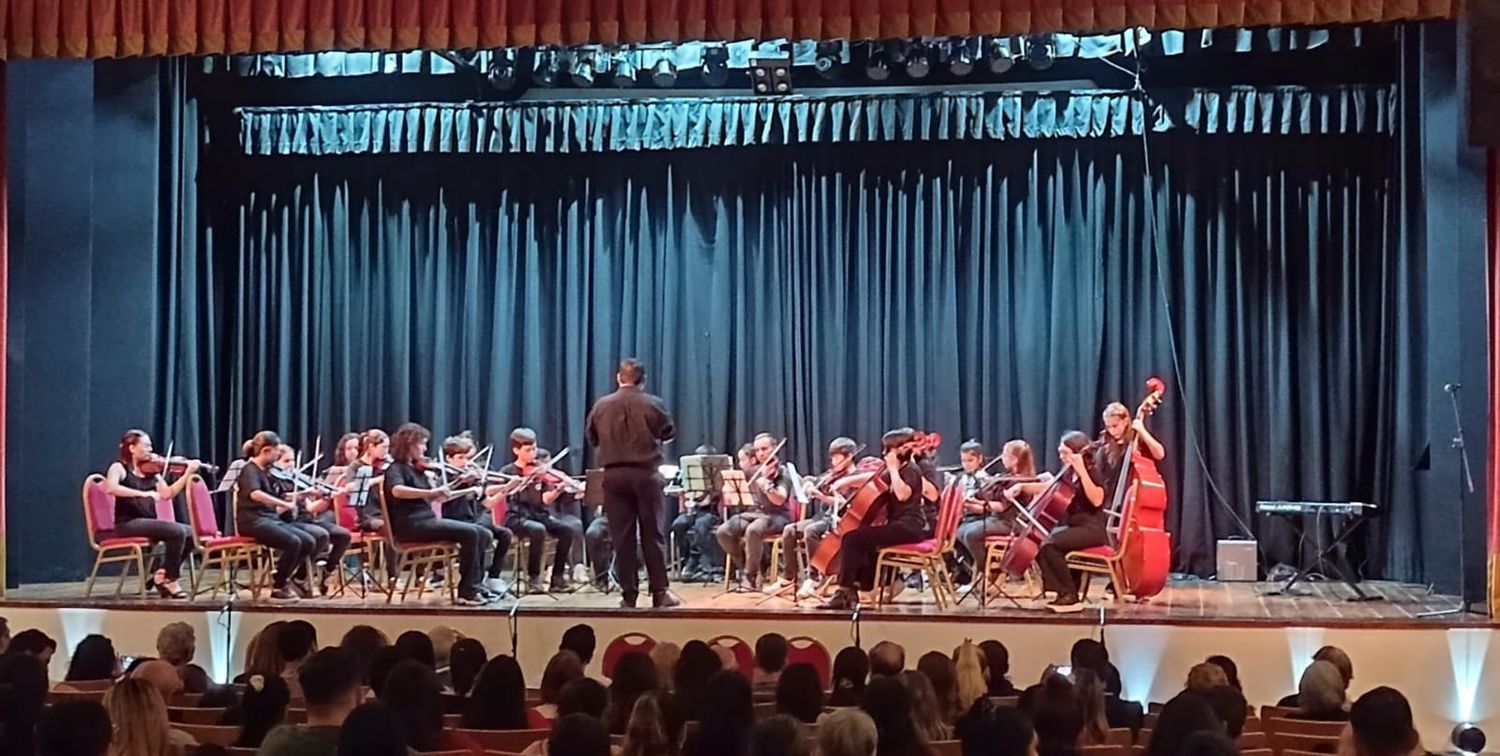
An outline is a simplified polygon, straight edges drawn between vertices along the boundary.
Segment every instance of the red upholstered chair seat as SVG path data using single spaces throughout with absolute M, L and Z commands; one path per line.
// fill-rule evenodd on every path
M 231 546 L 237 546 L 252 545 L 256 544 L 255 539 L 247 536 L 215 536 L 202 538 L 203 546 L 207 548 L 215 548 Z
M 884 551 L 889 552 L 902 552 L 916 554 L 932 554 L 938 550 L 939 545 L 936 539 L 928 539 L 920 542 L 899 545 L 886 548 Z
M 106 548 L 130 546 L 134 545 L 139 546 L 145 546 L 150 544 L 150 539 L 143 537 L 110 537 L 98 541 L 100 548 Z
M 439 548 L 452 548 L 456 545 L 451 542 L 402 542 L 397 545 L 401 550 L 408 551 L 413 550 Z
M 1070 553 L 1092 556 L 1109 558 L 1115 556 L 1116 552 L 1114 547 L 1107 545 L 1101 545 L 1080 550 Z

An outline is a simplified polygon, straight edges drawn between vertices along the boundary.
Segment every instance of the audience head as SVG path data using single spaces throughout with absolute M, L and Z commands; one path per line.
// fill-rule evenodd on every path
M 564 632 L 560 640 L 559 649 L 571 651 L 575 654 L 586 668 L 592 660 L 596 646 L 596 637 L 592 627 L 585 624 L 580 624 L 569 627 Z
M 584 670 L 581 661 L 574 652 L 563 650 L 553 655 L 545 668 L 540 682 L 539 691 L 541 702 L 545 704 L 557 704 L 562 688 L 569 683 L 584 676 Z
M 61 701 L 47 708 L 37 724 L 35 741 L 38 756 L 104 756 L 107 752 L 112 738 L 112 728 L 108 713 L 100 702 L 90 700 Z
M 244 676 L 259 674 L 267 676 L 280 676 L 284 670 L 285 661 L 280 652 L 279 637 L 282 630 L 288 623 L 283 621 L 273 621 L 252 637 L 247 649 Z
M 834 659 L 832 671 L 832 679 L 831 704 L 842 706 L 858 705 L 866 685 L 870 672 L 870 660 L 862 649 L 851 646 L 840 650 Z
M 873 719 L 861 709 L 841 708 L 827 715 L 820 720 L 817 732 L 817 751 L 820 756 L 872 756 L 876 753 L 878 733 Z
M 1105 693 L 1102 679 L 1091 669 L 1073 669 L 1072 678 L 1075 698 L 1078 704 L 1082 718 L 1085 736 L 1085 743 L 1094 745 L 1103 744 L 1110 728 L 1105 709 Z
M 755 720 L 751 686 L 746 676 L 725 669 L 715 674 L 704 688 L 698 728 L 694 742 L 693 753 L 701 755 L 743 753 Z
M 965 707 L 960 705 L 957 671 L 954 661 L 937 650 L 923 654 L 919 659 L 917 669 L 929 682 L 935 697 L 936 711 L 943 722 L 951 724 Z
M 156 650 L 160 659 L 175 667 L 184 665 L 192 661 L 195 655 L 196 647 L 195 630 L 185 622 L 173 622 L 166 625 L 160 630 L 156 642 Z
M 39 630 L 29 629 L 16 634 L 9 642 L 5 654 L 29 654 L 40 659 L 44 665 L 49 664 L 57 648 L 57 642 Z
M 758 721 L 752 728 L 749 747 L 749 756 L 803 756 L 809 753 L 809 748 L 802 736 L 802 728 L 798 720 L 786 715 L 777 715 Z
M 49 683 L 45 664 L 39 658 L 28 653 L 17 653 L 6 657 L 0 665 L 0 753 L 30 753 L 34 747 L 34 730 L 43 711 Z
M 786 665 L 789 652 L 789 645 L 786 637 L 778 633 L 768 633 L 759 637 L 755 644 L 755 665 L 764 672 L 773 673 L 780 672 Z
M 362 704 L 347 716 L 339 732 L 338 756 L 406 756 L 410 753 L 407 743 L 409 739 L 403 720 L 391 707 L 379 700 Z
M 130 674 L 131 678 L 143 680 L 155 687 L 165 700 L 170 701 L 174 695 L 182 691 L 183 687 L 182 680 L 177 670 L 172 664 L 160 659 L 147 661 L 137 666 Z
M 711 678 L 723 668 L 719 655 L 703 641 L 695 640 L 685 644 L 672 674 L 672 687 L 675 697 L 682 709 L 680 713 L 685 719 L 696 720 L 702 704 L 702 694 Z
M 877 751 L 883 754 L 901 754 L 925 751 L 928 743 L 916 728 L 912 710 L 913 704 L 909 689 L 898 673 L 897 675 L 878 675 L 872 677 L 865 689 L 860 707 L 873 719 L 878 732 Z
M 308 718 L 326 724 L 341 723 L 353 709 L 359 706 L 363 698 L 363 686 L 359 662 L 353 653 L 341 648 L 331 647 L 314 652 L 298 669 L 298 679 L 306 704 Z
M 1417 750 L 1420 744 L 1413 722 L 1413 714 L 1408 700 L 1398 691 L 1389 687 L 1381 686 L 1364 693 L 1351 706 L 1349 714 L 1349 728 L 1356 756 L 1407 756 Z
M 451 661 L 451 652 L 454 645 L 464 637 L 459 631 L 449 626 L 438 626 L 429 630 L 427 634 L 432 644 L 434 652 L 435 666 L 440 668 L 449 666 Z
M 1074 669 L 1082 668 L 1091 670 L 1102 679 L 1106 677 L 1105 669 L 1108 665 L 1108 657 L 1107 650 L 1103 644 L 1096 640 L 1086 638 L 1075 641 L 1070 652 L 1070 663 Z
M 1185 690 L 1166 703 L 1161 711 L 1146 750 L 1146 756 L 1178 756 L 1189 737 L 1198 732 L 1223 732 L 1223 726 L 1208 699 L 1203 695 Z
M 1247 700 L 1237 687 L 1230 685 L 1217 687 L 1208 692 L 1208 697 L 1211 705 L 1223 725 L 1228 736 L 1237 739 L 1242 734 L 1248 714 Z
M 672 690 L 674 671 L 681 656 L 682 650 L 678 644 L 671 642 L 659 642 L 650 650 L 649 655 L 656 667 L 658 680 L 664 690 Z
M 1182 748 L 1178 752 L 1178 756 L 1239 756 L 1239 748 L 1235 741 L 1223 732 L 1201 731 L 1191 734 L 1183 743 Z
M 456 695 L 468 695 L 477 676 L 488 660 L 487 653 L 483 645 L 475 638 L 461 638 L 454 643 L 450 649 L 448 662 L 452 689 Z
M 462 720 L 464 727 L 491 730 L 515 730 L 526 729 L 528 725 L 525 679 L 518 663 L 512 656 L 500 655 L 486 663 L 475 681 L 464 710 Z
M 607 688 L 599 681 L 586 677 L 581 677 L 564 684 L 558 694 L 557 711 L 559 717 L 571 714 L 581 714 L 601 720 L 608 706 L 609 696 Z
M 402 633 L 397 639 L 393 647 L 397 650 L 400 659 L 416 661 L 426 666 L 430 669 L 436 669 L 436 656 L 433 643 L 428 634 L 413 630 Z
M 247 681 L 241 700 L 241 733 L 236 745 L 240 747 L 258 747 L 267 733 L 283 721 L 290 698 L 290 691 L 285 681 L 279 676 L 252 675 Z
M 599 719 L 582 714 L 569 714 L 556 720 L 547 741 L 547 752 L 549 756 L 611 756 L 612 743 L 608 730 Z
M 777 682 L 776 691 L 776 711 L 806 723 L 816 722 L 822 713 L 824 704 L 824 693 L 817 670 L 811 665 L 806 663 L 795 663 L 787 666 L 782 672 Z
M 1354 676 L 1352 661 L 1346 652 L 1337 646 L 1322 646 L 1313 656 L 1314 661 L 1326 661 L 1334 665 L 1341 675 L 1346 691 Z
M 392 645 L 378 650 L 375 655 L 367 673 L 367 683 L 376 697 L 381 695 L 390 672 L 403 660 L 399 651 Z
M 642 694 L 634 704 L 625 730 L 622 756 L 671 756 L 679 751 L 682 739 L 683 721 L 674 712 L 667 700 L 657 692 Z
M 65 681 L 91 681 L 112 679 L 120 675 L 119 660 L 111 641 L 102 635 L 92 634 L 82 639 L 75 648 L 65 677 Z
M 893 642 L 887 641 L 881 641 L 872 648 L 869 654 L 869 672 L 871 676 L 891 676 L 898 675 L 905 670 L 905 652 L 903 647 Z
M 1008 691 L 1007 680 L 1010 669 L 1009 655 L 1008 650 L 1001 642 L 993 640 L 986 640 L 979 643 L 979 649 L 985 658 L 988 675 L 989 691 L 991 695 L 1001 695 L 1001 691 Z
M 735 672 L 739 671 L 739 666 L 737 657 L 731 649 L 723 645 L 712 645 L 710 647 L 713 653 L 720 659 L 721 670 Z
M 1033 722 L 1038 740 L 1038 752 L 1044 756 L 1075 753 L 1085 726 L 1084 714 L 1071 681 L 1060 675 L 1052 675 L 1043 683 L 1031 702 Z
M 441 750 L 440 743 L 444 727 L 444 707 L 441 684 L 434 670 L 424 662 L 412 659 L 403 659 L 391 671 L 380 694 L 381 700 L 391 707 L 402 720 L 407 734 L 407 745 L 418 751 Z M 425 640 L 427 635 L 418 633 Z
M 639 652 L 627 652 L 621 656 L 615 666 L 609 687 L 610 705 L 607 723 L 611 734 L 623 734 L 636 700 L 645 693 L 656 691 L 659 687 L 655 665 L 647 654 Z
M 205 694 L 212 684 L 206 670 L 195 664 L 185 664 L 177 670 L 183 684 L 183 692 L 193 694 Z
M 954 650 L 953 655 L 954 669 L 956 676 L 958 699 L 957 711 L 962 712 L 968 710 L 976 700 L 985 697 L 988 693 L 984 657 L 978 646 L 967 640 Z
M 1037 756 L 1037 737 L 1031 722 L 1016 707 L 999 707 L 986 698 L 979 698 L 957 722 L 954 731 L 954 737 L 961 742 L 964 756 Z
M 377 628 L 367 625 L 356 625 L 346 632 L 340 642 L 340 647 L 352 653 L 366 675 L 374 660 L 376 654 L 380 649 L 388 647 L 390 643 L 386 635 Z
M 170 752 L 170 728 L 166 704 L 157 690 L 145 681 L 127 678 L 119 681 L 106 693 L 103 702 L 112 725 L 111 750 L 119 754 L 165 754 Z
M 154 657 L 144 656 L 138 656 L 131 659 L 128 665 L 124 670 L 124 675 L 129 676 L 135 672 L 140 666 L 148 662 L 157 661 Z
M 1189 671 L 1184 689 L 1205 695 L 1214 688 L 1228 685 L 1229 681 L 1226 673 L 1219 665 L 1205 662 L 1194 665 Z
M 948 739 L 948 724 L 943 715 L 939 698 L 930 679 L 920 671 L 908 670 L 898 676 L 906 684 L 911 703 L 911 715 L 914 724 L 923 737 L 930 742 Z
M 1237 664 L 1229 657 L 1225 655 L 1212 655 L 1207 658 L 1206 662 L 1217 666 L 1224 671 L 1229 686 L 1238 690 L 1242 689 L 1238 674 Z
M 1319 660 L 1312 663 L 1304 670 L 1299 683 L 1298 698 L 1298 708 L 1301 712 L 1316 714 L 1333 711 L 1343 707 L 1346 694 L 1343 677 L 1337 667 L 1331 662 Z

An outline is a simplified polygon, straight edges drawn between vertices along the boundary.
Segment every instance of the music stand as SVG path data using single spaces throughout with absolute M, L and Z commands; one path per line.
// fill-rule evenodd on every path
M 755 507 L 755 502 L 744 472 L 737 469 L 730 469 L 721 471 L 721 505 L 725 522 L 730 518 L 729 512 L 731 508 L 741 509 Z
M 706 496 L 720 491 L 723 486 L 723 474 L 733 468 L 733 459 L 727 455 L 691 455 L 680 458 L 680 467 L 683 493 L 690 496 Z M 743 473 L 739 475 L 743 481 Z

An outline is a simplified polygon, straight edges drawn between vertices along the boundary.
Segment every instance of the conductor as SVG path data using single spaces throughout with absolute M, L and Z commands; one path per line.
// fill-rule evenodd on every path
M 681 601 L 668 592 L 668 577 L 662 528 L 664 482 L 657 469 L 663 460 L 660 443 L 674 439 L 675 427 L 660 398 L 644 392 L 645 366 L 634 358 L 624 358 L 619 365 L 616 375 L 618 390 L 597 400 L 586 420 L 586 438 L 597 450 L 597 462 L 603 469 L 603 496 L 615 558 L 615 576 L 621 588 L 621 607 L 634 608 L 638 599 L 637 528 L 654 608 L 677 607 Z

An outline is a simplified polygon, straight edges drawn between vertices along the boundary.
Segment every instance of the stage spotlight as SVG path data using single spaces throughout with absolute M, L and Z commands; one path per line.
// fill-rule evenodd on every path
M 593 87 L 596 72 L 593 53 L 586 51 L 577 51 L 573 54 L 570 66 L 570 74 L 573 84 L 578 87 L 584 88 Z
M 925 45 L 918 43 L 912 45 L 905 55 L 905 69 L 908 76 L 914 79 L 920 79 L 926 77 L 931 70 L 930 51 Z
M 1025 59 L 1032 68 L 1039 71 L 1049 69 L 1055 61 L 1055 39 L 1050 35 L 1029 35 L 1026 40 Z
M 834 79 L 838 74 L 838 70 L 842 59 L 843 43 L 834 41 L 821 41 L 816 48 L 816 55 L 813 68 L 825 79 Z
M 516 86 L 516 54 L 514 50 L 504 49 L 495 52 L 485 77 L 491 86 L 500 91 L 508 91 Z
M 548 48 L 536 50 L 533 79 L 537 84 L 546 87 L 551 87 L 555 85 L 561 68 L 558 52 L 554 49 Z
M 625 51 L 620 51 L 615 55 L 613 80 L 616 87 L 621 88 L 629 88 L 634 86 L 636 82 L 637 68 L 629 53 Z
M 965 77 L 972 73 L 975 67 L 976 53 L 974 41 L 969 39 L 961 39 L 955 41 L 949 50 L 948 65 L 950 73 L 956 77 Z
M 664 56 L 653 66 L 651 77 L 653 82 L 657 87 L 668 88 L 675 85 L 677 78 L 677 71 L 675 66 L 671 60 Z
M 1013 67 L 1014 61 L 1008 40 L 1001 38 L 991 38 L 988 42 L 986 50 L 987 65 L 990 72 L 997 75 L 1006 73 Z
M 1487 742 L 1486 734 L 1474 724 L 1462 723 L 1455 726 L 1451 734 L 1451 743 L 1459 751 L 1466 754 L 1477 754 L 1483 752 Z
M 714 45 L 704 48 L 702 63 L 702 74 L 705 82 L 711 86 L 723 86 L 728 80 L 729 76 L 728 57 L 728 49 L 722 45 Z
M 791 75 L 791 59 L 787 57 L 757 58 L 751 60 L 750 72 L 753 93 L 759 95 L 783 95 L 792 93 Z
M 872 43 L 867 47 L 866 74 L 870 80 L 879 82 L 888 80 L 891 72 L 885 43 Z

